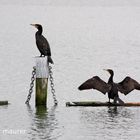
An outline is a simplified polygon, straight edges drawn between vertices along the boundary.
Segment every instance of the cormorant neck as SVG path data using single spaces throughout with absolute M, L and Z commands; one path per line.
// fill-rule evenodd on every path
M 39 27 L 37 32 L 35 33 L 41 35 L 43 31 L 42 27 Z
M 111 75 L 108 81 L 109 82 L 113 82 L 113 79 L 114 73 L 111 73 Z

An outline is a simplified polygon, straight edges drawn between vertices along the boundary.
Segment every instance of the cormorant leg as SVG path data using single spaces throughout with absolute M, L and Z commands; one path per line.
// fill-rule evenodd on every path
M 107 103 L 111 104 L 110 99 L 109 97 L 109 102 Z
M 118 103 L 117 102 L 118 97 L 114 97 L 114 104 Z

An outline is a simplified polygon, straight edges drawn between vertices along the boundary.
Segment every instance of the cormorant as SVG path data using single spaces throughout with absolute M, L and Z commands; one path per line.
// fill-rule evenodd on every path
M 51 51 L 50 46 L 47 40 L 42 34 L 43 30 L 42 25 L 38 24 L 30 24 L 33 26 L 37 28 L 38 30 L 35 35 L 36 41 L 36 43 L 37 47 L 41 54 L 40 57 L 44 56 L 48 56 L 48 62 L 53 64 L 53 61 L 51 57 Z
M 119 83 L 114 83 L 113 78 L 114 74 L 113 70 L 109 69 L 106 69 L 107 73 L 108 71 L 110 75 L 110 79 L 109 77 L 108 83 L 105 82 L 97 76 L 95 76 L 89 79 L 82 84 L 78 87 L 79 90 L 94 89 L 95 89 L 103 93 L 104 94 L 108 93 L 109 102 L 110 104 L 110 99 L 113 99 L 115 104 L 116 102 L 117 104 L 117 101 L 121 104 L 125 103 L 119 98 L 118 91 L 119 91 L 124 94 L 126 95 L 131 92 L 131 91 L 135 89 L 140 90 L 140 84 L 135 80 L 130 77 L 127 76 L 124 80 Z

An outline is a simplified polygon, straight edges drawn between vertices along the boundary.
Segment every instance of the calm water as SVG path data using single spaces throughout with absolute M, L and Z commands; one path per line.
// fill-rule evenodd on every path
M 67 3 L 66 0 L 56 2 L 56 0 L 52 1 L 29 1 L 29 3 L 15 0 L 11 2 L 0 0 L 0 16 L 1 20 L 0 25 L 1 29 L 0 38 L 0 62 L 1 66 L 0 73 L 0 100 L 8 100 L 11 104 L 7 106 L 0 106 L 0 140 L 40 140 L 44 139 L 51 140 L 98 140 L 102 139 L 109 140 L 132 140 L 130 139 L 139 140 L 140 134 L 140 107 L 134 107 L 130 108 L 124 107 L 113 108 L 101 107 L 65 107 L 65 102 L 70 101 L 92 100 L 99 101 L 108 101 L 107 97 L 97 91 L 85 91 L 81 92 L 77 90 L 77 87 L 84 81 L 92 76 L 96 75 L 100 76 L 103 80 L 107 81 L 109 75 L 102 70 L 105 68 L 112 68 L 115 72 L 115 82 L 120 82 L 127 74 L 140 82 L 140 52 L 140 9 L 138 1 L 135 0 L 133 4 L 131 1 L 125 1 L 121 3 L 107 3 L 100 1 L 99 3 L 90 1 L 84 1 Z M 40 55 L 36 47 L 34 36 L 36 30 L 28 24 L 32 23 L 41 23 L 44 28 L 43 36 L 46 36 L 50 43 L 55 64 L 53 67 L 55 82 L 56 95 L 60 105 L 56 107 L 53 106 L 53 100 L 49 87 L 48 108 L 35 108 L 34 103 L 34 92 L 30 102 L 30 106 L 24 105 L 28 92 L 32 68 L 34 65 L 34 57 Z M 119 96 L 126 102 L 140 102 L 140 92 L 134 91 L 127 96 L 121 95 Z

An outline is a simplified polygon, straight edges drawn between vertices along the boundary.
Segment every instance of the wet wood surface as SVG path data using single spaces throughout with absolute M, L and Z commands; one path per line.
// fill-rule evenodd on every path
M 130 102 L 122 104 L 118 104 L 117 102 L 117 104 L 105 102 L 93 101 L 79 101 L 75 102 L 66 102 L 66 106 L 91 106 L 95 107 L 100 106 L 122 106 L 131 107 L 136 106 L 140 106 L 140 102 Z

